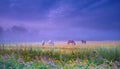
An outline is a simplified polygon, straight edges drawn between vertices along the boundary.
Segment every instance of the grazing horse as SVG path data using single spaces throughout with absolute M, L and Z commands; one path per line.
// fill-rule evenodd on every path
M 68 46 L 69 44 L 76 45 L 76 44 L 74 40 L 68 40 L 68 44 L 67 42 Z
M 49 40 L 48 43 L 50 46 L 54 46 L 54 42 L 51 40 Z
M 43 46 L 45 45 L 45 41 L 43 40 L 41 43 L 42 47 Z
M 86 40 L 81 40 L 82 44 L 86 44 Z

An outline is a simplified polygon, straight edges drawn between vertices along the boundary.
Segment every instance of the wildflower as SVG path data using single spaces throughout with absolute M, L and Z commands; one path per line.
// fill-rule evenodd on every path
M 50 59 L 48 63 L 49 64 L 54 64 L 54 59 Z
M 33 64 L 33 62 L 31 61 L 30 62 L 26 62 L 24 65 L 28 68 L 26 69 L 29 69 L 31 64 Z
M 83 64 L 86 64 L 87 62 L 87 60 L 85 60 L 84 59 Z
M 24 63 L 24 60 L 21 58 L 20 57 L 17 61 L 19 62 L 17 63 Z
M 75 62 L 77 65 L 80 61 L 79 57 L 78 59 L 77 57 Z
M 21 49 L 20 48 L 19 53 L 23 53 L 23 49 Z
M 111 68 L 112 69 L 118 69 L 118 67 L 114 62 Z
M 86 55 L 84 55 L 84 57 L 83 64 L 87 64 L 88 61 Z
M 73 63 L 70 65 L 74 66 L 77 64 Z
M 105 65 L 103 64 L 96 66 L 98 69 L 105 69 Z
M 70 65 L 72 62 L 70 59 L 69 61 Z
M 59 63 L 61 61 L 57 60 L 55 62 Z
M 87 60 L 87 56 L 85 54 L 84 56 L 84 60 Z
M 81 64 L 82 64 L 82 62 L 78 62 Z
M 44 64 L 48 63 L 46 62 L 48 61 L 44 58 L 41 58 L 41 62 Z
M 48 56 L 46 55 L 42 57 L 44 58 L 42 59 L 47 60 L 48 58 Z
M 109 64 L 109 61 L 106 59 L 104 59 L 105 63 L 108 64 Z
M 30 62 L 26 62 L 26 65 L 30 65 L 34 63 L 31 61 Z
M 120 65 L 120 63 L 117 61 L 113 62 L 118 66 Z
M 34 59 L 39 60 L 39 57 L 37 56 L 34 57 L 36 58 Z
M 2 60 L 5 61 L 6 61 L 10 58 L 9 57 L 8 55 L 4 55 L 6 56 L 2 56 Z

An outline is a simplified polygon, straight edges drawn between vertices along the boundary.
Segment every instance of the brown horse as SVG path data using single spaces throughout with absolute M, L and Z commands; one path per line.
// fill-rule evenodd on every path
M 70 45 L 70 44 L 75 45 L 76 45 L 75 41 L 73 40 L 68 40 L 67 44 Z
M 86 40 L 81 40 L 82 44 L 86 44 Z

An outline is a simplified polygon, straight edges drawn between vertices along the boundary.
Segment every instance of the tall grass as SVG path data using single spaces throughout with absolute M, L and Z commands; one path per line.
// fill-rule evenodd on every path
M 0 49 L 0 55 L 9 54 L 9 55 L 13 53 L 17 55 L 18 56 L 25 57 L 23 58 L 29 57 L 31 59 L 35 57 L 36 56 L 46 56 L 52 58 L 54 58 L 58 60 L 62 59 L 63 60 L 69 60 L 79 58 L 84 59 L 84 55 L 85 56 L 89 59 L 91 57 L 95 57 L 95 54 L 92 52 L 95 52 L 100 56 L 105 59 L 112 61 L 116 61 L 114 60 L 120 61 L 120 46 L 115 46 L 111 47 L 107 46 L 101 46 L 103 47 L 89 48 L 90 47 L 86 48 L 79 48 L 75 49 L 77 48 L 69 49 L 56 49 L 52 48 L 46 49 L 39 48 L 33 49 L 34 48 L 29 48 L 21 49 L 23 48 L 19 49 Z M 59 57 L 62 56 L 61 58 Z
M 100 47 L 96 49 L 99 53 L 99 55 L 100 55 L 104 58 L 112 61 L 116 61 L 114 60 L 120 61 L 120 46 L 108 47 L 107 47 L 103 46 L 105 47 Z
M 42 47 L 36 48 L 31 48 L 33 47 L 27 48 L 20 48 L 12 49 L 6 48 L 8 49 L 3 48 L 5 49 L 0 49 L 0 63 L 1 65 L 5 65 L 5 67 L 12 67 L 10 66 L 17 68 L 18 66 L 18 69 L 23 68 L 25 68 L 26 69 L 26 64 L 27 62 L 31 62 L 32 60 L 32 63 L 30 67 L 31 68 L 33 69 L 35 67 L 39 67 L 36 69 L 42 69 L 40 68 L 47 69 L 48 67 L 52 69 L 52 68 L 57 66 L 58 69 L 63 67 L 65 69 L 71 69 L 69 68 L 74 69 L 76 67 L 81 68 L 79 67 L 83 67 L 83 69 L 89 69 L 92 65 L 95 68 L 96 67 L 102 64 L 103 64 L 107 63 L 109 67 L 113 64 L 110 63 L 116 62 L 114 61 L 120 62 L 120 46 L 101 46 L 99 47 L 92 48 L 90 47 L 85 47 L 71 48 L 65 49 L 67 48 L 52 48 L 54 47 L 48 48 L 40 48 Z M 12 57 L 12 58 L 7 59 L 5 63 L 2 58 L 2 57 L 7 55 L 8 58 L 8 56 Z M 16 61 L 20 58 L 22 58 L 25 63 L 23 64 L 22 64 Z M 55 64 L 53 66 L 51 65 L 53 62 L 51 61 L 54 61 Z M 45 56 L 46 60 L 42 61 L 42 57 L 43 59 Z M 45 62 L 49 62 L 50 60 L 51 62 L 50 64 L 48 63 L 48 64 Z M 76 61 L 77 59 L 77 63 L 76 65 Z M 40 62 L 37 61 L 41 60 L 40 61 Z

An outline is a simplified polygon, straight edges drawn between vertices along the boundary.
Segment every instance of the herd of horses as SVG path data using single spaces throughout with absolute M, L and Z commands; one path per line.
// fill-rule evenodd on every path
M 46 45 L 44 44 L 49 44 L 50 46 L 54 46 L 54 41 L 50 40 L 47 42 L 43 40 L 41 43 L 42 46 Z M 76 42 L 73 40 L 68 40 L 67 43 L 69 45 L 76 45 Z M 81 40 L 82 45 L 83 44 L 86 44 L 86 40 Z

